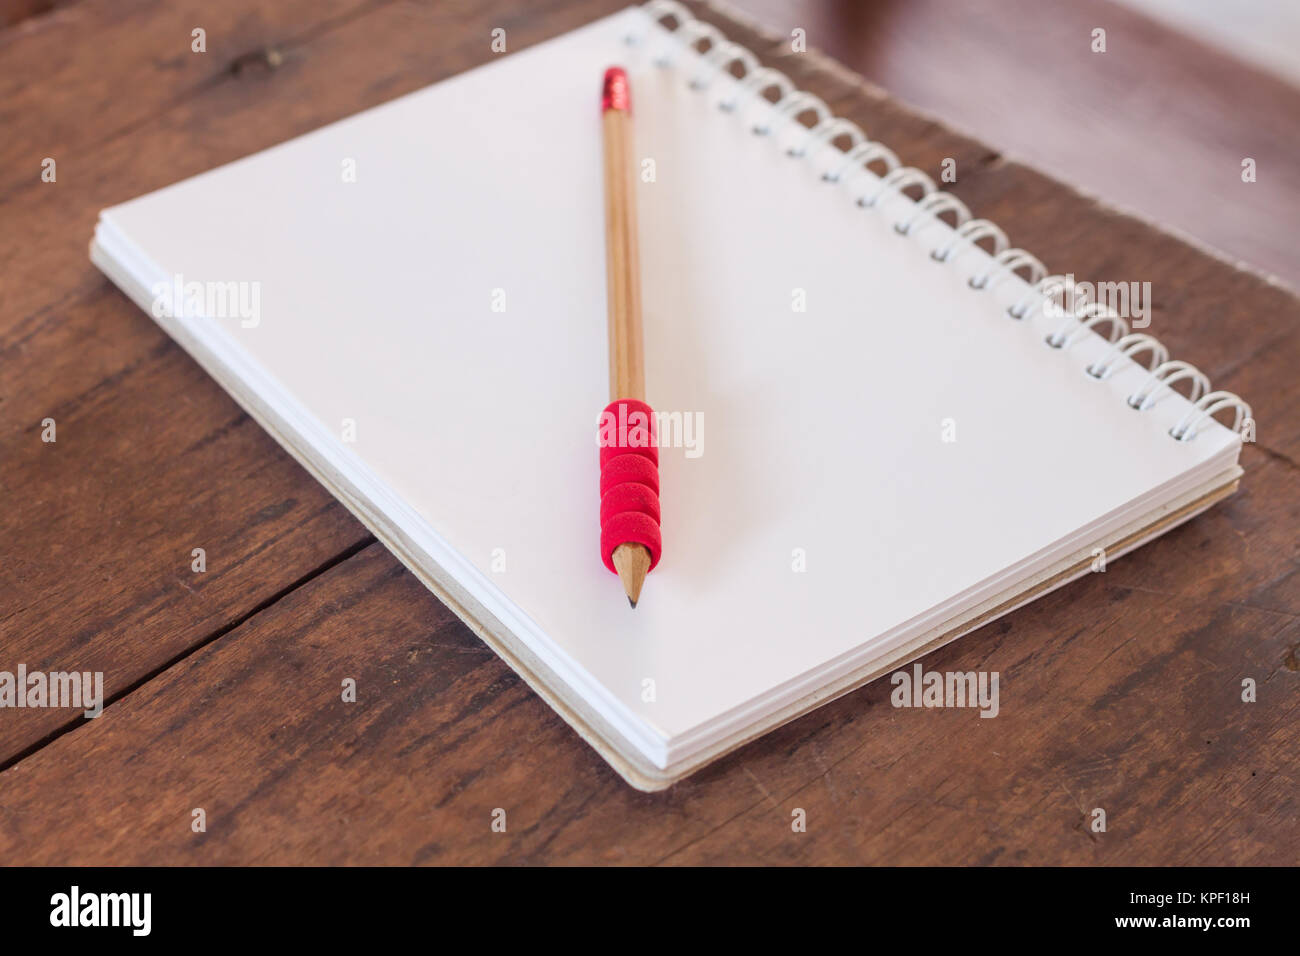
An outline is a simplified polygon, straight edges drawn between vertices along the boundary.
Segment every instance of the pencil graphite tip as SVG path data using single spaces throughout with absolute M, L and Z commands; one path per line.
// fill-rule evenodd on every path
M 602 114 L 611 110 L 630 111 L 630 88 L 625 70 L 619 66 L 611 66 L 605 72 L 602 93 Z
M 612 561 L 625 590 L 630 606 L 635 609 L 637 605 L 643 585 L 651 563 L 651 555 L 645 546 L 637 543 L 626 543 L 617 547 L 612 554 Z

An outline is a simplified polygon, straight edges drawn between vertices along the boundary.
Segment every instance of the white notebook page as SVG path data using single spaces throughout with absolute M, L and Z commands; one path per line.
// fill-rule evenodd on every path
M 1053 546 L 1120 520 L 1129 503 L 1151 503 L 1193 483 L 1192 470 L 1233 461 L 1238 438 L 1217 424 L 1186 444 L 1165 434 L 1189 406 L 1176 395 L 1139 414 L 1122 401 L 1144 375 L 1133 366 L 1100 383 L 1080 371 L 1101 340 L 1063 352 L 1045 347 L 1042 326 L 1008 320 L 1003 309 L 1025 286 L 1014 278 L 994 292 L 972 292 L 965 279 L 986 257 L 940 266 L 926 252 L 949 233 L 939 225 L 906 239 L 893 233 L 891 209 L 861 210 L 845 186 L 820 182 L 813 161 L 788 158 L 779 139 L 755 137 L 744 117 L 719 111 L 712 96 L 686 89 L 687 65 L 662 70 L 622 43 L 627 32 L 653 30 L 639 11 L 628 11 L 273 149 L 105 212 L 105 219 L 160 279 L 260 282 L 261 318 L 253 329 L 234 319 L 197 320 L 313 419 L 334 453 L 370 474 L 476 569 L 466 586 L 513 605 L 537 630 L 519 636 L 567 670 L 573 683 L 658 766 L 681 758 L 724 723 L 741 724 L 804 674 L 887 645 L 1045 562 Z M 648 397 L 657 410 L 703 417 L 698 458 L 674 447 L 661 451 L 664 556 L 634 613 L 598 555 L 596 417 L 609 398 L 598 97 L 603 68 L 620 61 L 630 69 L 638 156 L 654 160 L 656 181 L 639 185 Z M 342 442 L 344 420 L 355 422 L 355 442 Z M 344 161 L 355 161 L 356 182 L 343 181 Z M 946 418 L 957 440 L 941 441 Z M 807 311 L 791 308 L 802 289 Z

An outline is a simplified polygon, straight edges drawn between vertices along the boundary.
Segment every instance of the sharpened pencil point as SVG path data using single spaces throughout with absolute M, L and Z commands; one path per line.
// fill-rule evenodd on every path
M 651 563 L 650 551 L 643 545 L 636 543 L 625 543 L 617 547 L 612 554 L 612 561 L 624 586 L 631 607 L 635 609 Z

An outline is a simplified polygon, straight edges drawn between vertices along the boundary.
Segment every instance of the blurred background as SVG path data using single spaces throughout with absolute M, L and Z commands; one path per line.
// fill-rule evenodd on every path
M 1278 279 L 1296 290 L 1300 282 L 1300 0 L 781 0 L 725 0 L 726 5 L 773 32 L 788 35 L 796 26 L 807 30 L 808 45 L 823 50 L 912 106 L 1078 188 Z M 1095 28 L 1106 30 L 1106 53 L 1092 53 L 1091 40 Z M 1242 182 L 1242 160 L 1256 160 L 1256 183 Z
M 826 52 L 909 104 L 1001 151 L 1005 156 L 1034 165 L 1070 184 L 1300 290 L 1300 256 L 1295 252 L 1300 209 L 1300 0 L 720 0 L 720 5 L 782 36 L 802 27 L 809 46 Z M 0 0 L 0 31 L 19 31 L 43 15 L 78 16 L 77 6 L 110 4 L 129 12 L 137 0 Z M 374 0 L 358 8 L 397 4 L 453 10 L 467 0 Z M 1256 183 L 1242 182 L 1242 160 L 1255 159 Z M 1094 29 L 1106 30 L 1106 52 L 1091 51 Z

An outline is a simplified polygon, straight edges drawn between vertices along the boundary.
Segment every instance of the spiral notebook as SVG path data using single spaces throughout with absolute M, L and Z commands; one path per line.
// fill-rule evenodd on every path
M 916 169 L 673 3 L 631 9 L 227 166 L 102 212 L 91 257 L 634 786 L 657 790 L 767 731 L 1117 557 L 1199 512 L 1235 489 L 1246 406 L 1106 309 L 1084 302 L 1057 309 L 1062 282 Z M 598 555 L 596 416 L 607 401 L 606 303 L 598 97 L 602 71 L 613 62 L 629 69 L 636 126 L 648 398 L 665 420 L 660 427 L 664 554 L 634 612 Z

